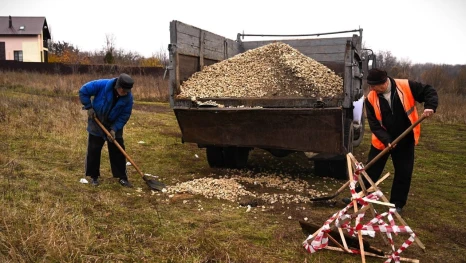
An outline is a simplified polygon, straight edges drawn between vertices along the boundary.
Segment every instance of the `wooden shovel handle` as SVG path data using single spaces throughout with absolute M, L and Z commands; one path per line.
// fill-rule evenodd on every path
M 339 188 L 333 195 L 321 197 L 313 198 L 311 198 L 311 201 L 318 201 L 329 200 L 335 197 L 340 194 L 343 190 L 347 188 L 350 183 L 349 179 L 348 181 Z M 398 137 L 392 142 L 393 145 L 397 144 L 400 140 L 406 136 L 410 131 L 426 118 L 425 116 L 421 116 L 418 120 L 409 127 Z M 364 166 L 364 170 L 366 170 L 370 167 L 379 159 L 385 154 L 392 149 L 387 147 L 386 148 Z
M 95 117 L 94 119 L 96 122 L 101 128 L 105 133 L 108 136 L 114 139 L 113 142 L 117 147 L 130 162 L 141 176 L 144 177 L 144 175 L 142 172 L 132 159 L 125 151 L 116 140 L 98 119 Z
M 420 123 L 426 118 L 425 116 L 421 116 L 418 120 L 409 127 L 399 136 L 391 143 L 391 145 L 395 145 L 400 141 Z M 378 160 L 389 151 L 393 148 L 386 147 L 386 148 L 370 161 L 364 166 L 364 170 L 366 170 L 370 167 Z

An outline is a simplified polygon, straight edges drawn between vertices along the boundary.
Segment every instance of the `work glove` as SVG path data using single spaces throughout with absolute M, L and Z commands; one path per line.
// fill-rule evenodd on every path
M 111 136 L 107 136 L 108 141 L 113 143 L 116 135 L 115 136 L 115 131 L 113 130 L 108 131 L 110 132 Z
M 93 119 L 97 116 L 96 115 L 95 112 L 93 108 L 89 108 L 87 112 L 88 114 L 88 118 Z

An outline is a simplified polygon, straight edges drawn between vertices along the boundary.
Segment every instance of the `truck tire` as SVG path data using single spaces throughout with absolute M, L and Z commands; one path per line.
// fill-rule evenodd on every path
M 250 150 L 250 148 L 241 147 L 237 147 L 236 151 L 236 155 L 235 160 L 236 158 L 236 167 L 239 169 L 245 168 L 247 165 Z
M 292 153 L 296 152 L 294 151 L 287 150 L 273 149 L 264 149 L 266 150 L 272 154 L 273 156 L 278 157 L 285 157 Z
M 224 158 L 223 147 L 211 146 L 207 146 L 206 149 L 206 154 L 208 163 L 211 168 L 221 168 L 225 166 L 225 162 Z
M 364 136 L 365 126 L 365 114 L 363 113 L 361 117 L 360 125 L 357 126 L 360 126 L 356 128 L 354 132 L 353 147 L 355 147 L 359 146 L 362 142 Z
M 323 177 L 329 177 L 337 179 L 348 179 L 347 165 L 346 160 L 346 156 L 340 156 L 330 159 L 314 160 L 314 173 L 316 176 Z
M 246 167 L 249 155 L 250 148 L 242 147 L 237 147 L 234 146 L 230 147 L 224 147 L 223 150 L 223 154 L 225 165 L 226 168 L 241 169 Z
M 348 152 L 353 152 L 354 133 L 354 131 L 353 122 L 351 121 L 349 125 L 348 133 L 349 131 L 348 137 L 347 148 Z
M 346 149 L 347 153 L 352 152 L 353 148 L 353 123 L 352 119 L 344 119 L 344 137 L 343 144 Z

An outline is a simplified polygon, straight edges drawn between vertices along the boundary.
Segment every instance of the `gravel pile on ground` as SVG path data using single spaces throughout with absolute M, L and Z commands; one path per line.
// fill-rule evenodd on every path
M 287 44 L 275 42 L 237 55 L 228 59 L 206 67 L 201 71 L 194 74 L 181 85 L 181 92 L 178 97 L 194 98 L 247 97 L 334 97 L 343 93 L 343 80 L 331 70 L 324 65 L 301 53 Z
M 167 188 L 167 193 L 187 193 L 199 195 L 202 195 L 208 198 L 214 198 L 228 200 L 234 202 L 239 199 L 240 196 L 255 196 L 250 192 L 245 190 L 243 186 L 238 183 L 235 180 L 229 179 L 200 178 L 185 182 L 176 184 L 175 186 L 171 186 Z
M 214 198 L 227 200 L 233 202 L 238 202 L 245 198 L 252 197 L 262 201 L 267 204 L 272 204 L 279 203 L 283 204 L 300 203 L 310 203 L 309 196 L 317 196 L 328 194 L 313 189 L 306 181 L 299 179 L 294 179 L 286 178 L 274 175 L 260 175 L 253 178 L 241 176 L 233 176 L 229 178 L 213 179 L 215 178 L 204 178 L 196 179 L 177 184 L 173 186 L 167 186 L 167 194 L 187 193 L 204 196 L 208 198 Z M 262 188 L 260 192 L 249 190 L 244 186 L 247 184 L 253 185 L 256 187 Z M 275 191 L 267 192 L 267 189 L 281 190 L 279 192 Z

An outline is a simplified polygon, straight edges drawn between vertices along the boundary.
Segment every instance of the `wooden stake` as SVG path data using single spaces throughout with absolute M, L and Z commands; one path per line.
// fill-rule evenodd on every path
M 366 172 L 364 169 L 362 172 L 363 175 L 366 179 L 371 185 L 375 190 L 376 188 L 375 184 Z M 415 240 L 416 242 L 419 246 L 425 253 L 425 246 L 420 240 L 417 236 L 415 236 Z M 407 224 L 404 220 L 399 214 L 399 213 L 395 211 L 395 215 L 400 222 L 401 222 L 403 226 L 407 226 Z M 351 153 L 350 153 L 346 156 L 350 156 L 350 157 L 353 161 L 357 163 L 357 161 Z M 389 200 L 384 196 L 386 195 L 382 195 L 381 198 L 383 201 L 389 203 Z
M 362 236 L 361 230 L 358 230 L 358 235 L 360 250 L 362 263 L 364 263 L 366 262 L 365 258 L 365 254 Z M 347 156 L 348 176 L 349 174 L 350 185 L 353 181 L 353 175 L 351 162 L 350 153 L 346 155 Z M 353 206 L 355 214 L 356 213 L 358 212 L 357 204 L 357 200 L 354 199 L 353 202 Z M 357 217 L 356 216 L 355 225 L 359 224 L 359 218 Z
M 369 209 L 367 206 L 365 207 L 357 212 L 357 213 L 352 214 L 352 216 L 355 216 L 364 212 L 368 210 Z M 314 237 L 316 236 L 314 235 L 316 235 L 321 231 L 323 227 L 320 228 L 311 235 Z M 344 224 L 351 220 L 350 219 L 346 219 L 342 221 L 339 223 Z M 330 230 L 332 230 L 336 228 L 335 224 L 334 223 L 331 227 L 330 225 Z
M 417 259 L 412 259 L 408 258 L 400 257 L 400 261 L 402 261 L 414 263 L 418 263 L 421 262 Z M 386 258 L 384 259 L 390 258 L 390 255 L 381 256 L 379 255 L 368 252 L 366 252 L 367 257 L 368 256 L 380 258 Z M 345 252 L 347 252 L 338 247 L 326 246 L 325 249 L 336 251 Z
M 376 213 L 374 208 L 372 204 L 373 203 L 387 205 L 393 205 L 388 203 L 389 204 L 384 203 L 374 200 L 366 200 L 368 201 L 372 217 L 374 218 L 376 217 Z M 362 190 L 363 194 L 363 196 L 367 196 L 368 194 L 368 192 L 363 181 L 361 176 L 358 176 L 358 181 Z M 386 246 L 387 245 L 388 247 L 389 243 L 387 239 L 386 236 L 382 235 L 381 236 Z M 353 165 L 357 165 L 357 162 L 354 162 L 355 158 L 354 159 L 354 161 L 352 157 L 354 157 L 350 152 L 350 157 L 353 161 Z M 374 185 L 377 186 L 377 185 L 378 184 Z
M 389 176 L 390 176 L 390 173 L 388 173 L 386 174 L 375 183 L 376 187 L 377 186 L 381 183 Z M 368 192 L 372 192 L 376 190 L 376 188 L 375 190 L 372 186 L 368 189 L 367 190 Z M 361 190 L 360 194 L 362 192 Z
M 345 247 L 342 245 L 330 235 L 329 235 L 326 233 L 325 232 L 325 236 L 329 239 L 340 248 L 346 252 L 348 253 L 352 253 L 346 248 L 348 247 Z
M 348 248 L 345 237 L 344 238 L 344 234 L 341 228 L 338 228 L 338 231 L 340 235 L 343 245 L 345 249 L 349 249 Z

